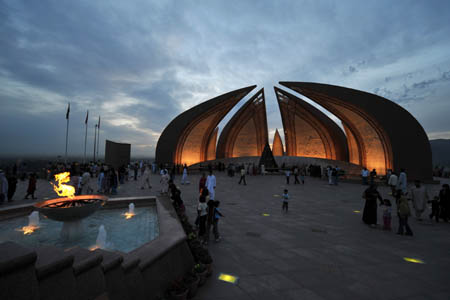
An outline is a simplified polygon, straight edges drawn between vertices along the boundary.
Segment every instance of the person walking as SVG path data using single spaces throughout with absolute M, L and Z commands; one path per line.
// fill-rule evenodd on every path
M 391 223 L 392 215 L 391 217 L 392 210 L 391 203 L 389 199 L 384 199 L 383 201 L 383 205 L 381 206 L 383 213 L 383 230 L 386 230 L 391 231 Z
M 388 184 L 391 189 L 391 194 L 394 198 L 395 196 L 396 189 L 398 182 L 398 177 L 395 172 L 392 172 L 389 178 L 388 183 Z
M 369 178 L 369 170 L 366 170 L 368 169 L 364 167 L 362 171 L 361 172 L 361 176 L 363 181 L 363 185 L 368 185 L 369 183 L 367 179 Z
M 286 184 L 290 185 L 289 184 L 290 174 L 290 171 L 291 170 L 287 169 L 285 171 L 286 180 Z
M 415 212 L 416 219 L 419 221 L 422 221 L 421 214 L 425 211 L 427 203 L 429 199 L 428 193 L 426 187 L 422 185 L 421 184 L 420 180 L 415 180 L 415 185 L 416 186 L 411 189 L 411 197 L 413 205 Z
M 24 199 L 28 199 L 28 196 L 32 195 L 32 199 L 37 199 L 34 194 L 36 190 L 36 184 L 37 180 L 36 179 L 36 175 L 37 174 L 33 173 L 31 175 L 30 173 L 28 185 L 26 197 L 25 195 Z
M 440 209 L 439 196 L 435 196 L 433 199 L 433 200 L 427 202 L 432 204 L 432 211 L 430 215 L 429 216 L 430 219 L 432 220 L 433 217 L 435 217 L 436 222 L 439 223 L 440 211 Z
M 377 190 L 377 186 L 374 184 L 372 184 L 365 190 L 362 196 L 365 200 L 365 204 L 362 219 L 364 223 L 372 227 L 376 227 L 377 221 L 377 198 L 380 202 L 380 205 L 383 204 L 383 200 L 380 194 Z
M 145 165 L 143 166 L 144 170 L 143 174 L 141 178 L 141 189 L 145 189 L 145 188 L 147 185 L 150 190 L 152 187 L 150 183 L 150 169 L 148 165 Z
M 377 175 L 376 169 L 373 169 L 370 173 L 370 184 L 374 184 L 375 180 L 375 179 Z
M 181 182 L 182 185 L 190 183 L 187 180 L 188 173 L 187 166 L 185 163 L 183 170 L 183 172 Z
M 13 201 L 13 197 L 15 193 L 17 185 L 18 180 L 17 179 L 16 175 L 12 174 L 11 175 L 7 177 L 8 185 L 8 202 L 12 202 Z
M 215 201 L 211 199 L 211 196 L 210 199 L 207 203 L 207 207 L 206 224 L 206 231 L 204 237 L 203 243 L 206 245 L 209 243 L 209 238 L 210 232 L 214 222 L 215 206 Z
M 166 169 L 162 170 L 162 173 L 160 181 L 161 185 L 161 194 L 168 194 L 168 190 L 169 176 Z
M 300 171 L 300 180 L 302 183 L 303 186 L 305 183 L 305 175 L 306 171 L 305 168 L 302 168 Z
M 288 210 L 289 196 L 288 191 L 289 190 L 285 189 L 282 196 L 282 211 L 285 211 L 287 214 Z
M 214 202 L 214 214 L 213 229 L 213 233 L 215 238 L 215 242 L 219 242 L 221 238 L 219 233 L 219 229 L 218 224 L 221 217 L 225 217 L 224 216 L 220 211 L 219 207 L 220 203 L 221 202 L 217 200 L 215 201 Z
M 204 190 L 206 186 L 206 178 L 205 173 L 202 173 L 202 177 L 200 178 L 199 185 L 199 193 L 202 193 L 203 189 Z
M 2 171 L 4 170 L 0 170 L 0 204 L 2 204 L 6 201 L 8 201 L 8 182 L 4 172 Z
M 244 167 L 242 167 L 240 172 L 241 174 L 241 176 L 238 184 L 241 184 L 242 180 L 244 183 L 244 185 L 248 185 L 246 183 L 246 179 L 245 177 L 246 173 Z
M 203 239 L 206 232 L 206 226 L 207 210 L 207 206 L 206 200 L 208 192 L 205 188 L 205 192 L 200 195 L 199 200 L 198 207 L 197 205 L 198 217 L 198 224 L 196 219 L 196 225 L 200 226 L 199 227 L 199 237 Z
M 407 194 L 407 176 L 405 171 L 406 170 L 402 168 L 398 178 L 396 190 L 402 190 L 402 194 L 405 195 Z
M 213 171 L 211 170 L 209 175 L 208 176 L 206 180 L 206 186 L 208 190 L 210 198 L 210 200 L 215 200 L 215 194 L 216 182 L 216 178 L 214 174 L 213 176 Z M 245 170 L 244 171 L 245 173 Z
M 450 186 L 447 184 L 443 184 L 441 189 L 439 193 L 440 203 L 440 217 L 446 222 L 448 222 L 450 218 Z
M 405 235 L 413 236 L 413 233 L 408 223 L 408 217 L 411 215 L 408 200 L 404 194 L 403 193 L 401 189 L 400 189 L 396 191 L 396 196 L 397 212 L 399 220 L 399 226 L 397 234 L 402 235 L 404 234 L 404 229 L 405 231 Z
M 300 184 L 298 177 L 299 175 L 299 171 L 297 166 L 295 166 L 293 171 L 294 175 L 294 184 Z

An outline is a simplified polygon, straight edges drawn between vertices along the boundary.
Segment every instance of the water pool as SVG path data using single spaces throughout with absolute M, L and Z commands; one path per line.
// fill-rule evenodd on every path
M 60 234 L 63 224 L 62 222 L 54 221 L 46 218 L 40 213 L 40 227 L 31 234 L 25 235 L 21 228 L 28 225 L 28 216 L 19 217 L 2 221 L 0 223 L 0 242 L 9 241 L 13 241 L 28 247 L 37 247 L 45 245 L 53 245 L 64 249 L 77 246 L 89 249 L 95 248 L 96 240 L 100 225 L 104 225 L 107 233 L 106 244 L 106 250 L 115 250 L 123 252 L 129 252 L 158 237 L 159 233 L 159 227 L 156 206 L 153 205 L 149 206 L 135 208 L 135 216 L 127 220 L 123 214 L 127 212 L 129 208 L 116 208 L 112 209 L 104 208 L 96 212 L 92 215 L 82 220 L 83 234 L 78 238 L 69 240 L 61 238 Z

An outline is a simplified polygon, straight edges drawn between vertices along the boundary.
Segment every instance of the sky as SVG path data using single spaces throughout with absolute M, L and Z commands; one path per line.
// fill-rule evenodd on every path
M 86 111 L 89 110 L 87 151 L 89 156 L 93 155 L 95 124 L 101 114 L 100 153 L 104 152 L 105 139 L 132 144 L 132 156 L 153 157 L 159 135 L 172 119 L 187 109 L 226 92 L 255 84 L 259 87 L 240 102 L 218 126 L 222 129 L 233 113 L 260 88 L 264 87 L 265 91 L 270 141 L 276 128 L 283 128 L 273 88 L 280 81 L 318 82 L 348 87 L 377 94 L 395 102 L 405 108 L 422 124 L 430 139 L 450 138 L 450 1 L 368 1 L 316 1 L 285 0 L 233 1 L 195 0 L 132 1 L 0 0 L 0 156 L 65 155 L 66 105 L 70 106 L 68 155 L 83 155 Z

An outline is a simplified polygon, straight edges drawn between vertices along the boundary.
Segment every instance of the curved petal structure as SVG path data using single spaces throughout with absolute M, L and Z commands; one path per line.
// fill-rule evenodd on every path
M 284 155 L 283 144 L 277 128 L 274 135 L 272 150 L 273 156 L 282 156 Z
M 285 136 L 286 156 L 295 156 L 312 157 L 336 160 L 344 161 L 348 161 L 348 152 L 347 143 L 345 135 L 338 125 L 327 116 L 313 106 L 297 97 L 281 89 L 274 87 L 281 113 Z
M 207 151 L 206 160 L 215 160 L 216 158 L 216 147 L 218 131 L 219 128 L 217 126 L 216 128 L 210 137 L 207 148 Z
M 246 156 L 260 156 L 264 150 L 264 146 L 268 143 L 268 134 L 266 112 L 265 105 L 264 90 L 261 89 L 243 105 L 227 124 L 220 135 L 217 147 L 217 158 L 241 157 Z
M 190 109 L 179 115 L 165 128 L 158 141 L 157 145 L 155 158 L 158 163 L 181 164 L 185 164 L 189 165 L 206 160 L 208 156 L 208 146 L 214 131 L 218 124 L 234 105 L 238 102 L 257 86 L 250 86 L 245 88 L 239 89 L 219 96 L 202 103 Z
M 411 114 L 395 103 L 379 96 L 365 92 L 347 88 L 323 84 L 298 82 L 279 82 L 284 86 L 288 87 L 318 103 L 339 118 L 342 122 L 347 135 L 350 157 L 350 162 L 365 166 L 369 169 L 376 169 L 378 174 L 385 174 L 387 169 L 393 169 L 398 172 L 401 168 L 405 168 L 409 179 L 415 179 L 432 180 L 432 170 L 431 149 L 428 138 L 423 128 Z

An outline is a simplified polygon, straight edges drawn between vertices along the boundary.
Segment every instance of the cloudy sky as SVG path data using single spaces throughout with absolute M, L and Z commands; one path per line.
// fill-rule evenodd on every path
M 104 152 L 104 139 L 132 143 L 132 156 L 153 156 L 157 140 L 164 127 L 182 111 L 225 92 L 255 84 L 265 89 L 270 134 L 282 127 L 273 87 L 279 81 L 311 81 L 345 86 L 378 94 L 403 106 L 419 120 L 431 139 L 450 137 L 450 1 L 346 1 L 280 1 L 213 1 L 209 0 L 115 1 L 41 1 L 0 0 L 0 155 L 64 155 L 67 102 L 71 102 L 69 155 L 78 155 L 84 152 L 84 121 L 87 108 L 89 113 L 88 155 L 93 152 L 94 124 L 101 114 L 101 143 L 100 152 Z

